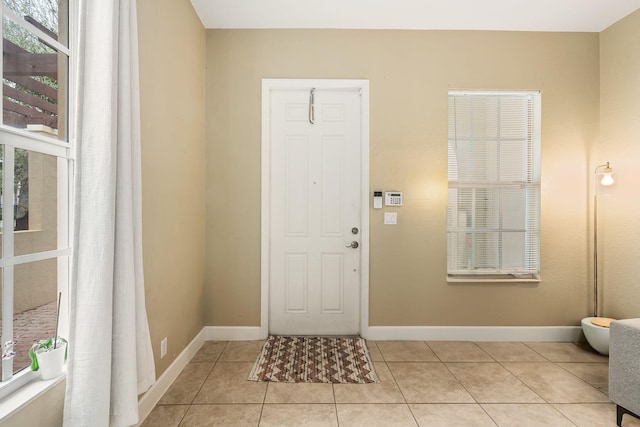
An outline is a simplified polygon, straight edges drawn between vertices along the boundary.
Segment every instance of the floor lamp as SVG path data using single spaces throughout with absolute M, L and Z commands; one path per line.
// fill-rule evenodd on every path
M 593 277 L 594 291 L 593 317 L 598 317 L 598 238 L 598 223 L 597 216 L 598 218 L 597 195 L 597 180 L 594 195 L 594 247 L 593 251 L 594 255 L 594 263 L 593 267 L 594 271 Z M 601 178 L 599 183 L 604 186 L 608 186 L 614 183 L 613 173 L 609 161 L 604 164 L 600 165 L 595 168 L 594 174 L 598 177 L 598 172 L 602 167 Z

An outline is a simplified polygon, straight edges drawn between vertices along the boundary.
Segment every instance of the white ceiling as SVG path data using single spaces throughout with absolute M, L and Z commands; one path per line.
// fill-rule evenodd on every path
M 325 28 L 348 29 L 400 29 L 477 30 L 546 31 L 579 32 L 599 32 L 636 10 L 640 8 L 640 0 L 191 0 L 205 28 Z

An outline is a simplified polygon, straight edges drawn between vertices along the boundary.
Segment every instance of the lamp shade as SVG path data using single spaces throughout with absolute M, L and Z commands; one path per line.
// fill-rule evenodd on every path
M 601 185 L 606 186 L 612 185 L 615 181 L 611 172 L 605 172 L 604 174 L 603 172 L 600 182 Z
M 599 174 L 601 175 L 600 182 L 601 185 L 606 186 L 612 185 L 615 181 L 613 177 L 613 173 L 609 161 L 604 164 L 600 165 L 595 168 L 595 174 L 598 175 L 598 171 L 602 168 L 602 172 Z

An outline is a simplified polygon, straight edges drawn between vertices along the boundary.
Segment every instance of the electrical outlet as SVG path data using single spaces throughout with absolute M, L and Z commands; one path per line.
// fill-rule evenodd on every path
M 163 358 L 166 356 L 167 352 L 167 337 L 166 337 L 161 341 L 160 346 L 160 357 Z

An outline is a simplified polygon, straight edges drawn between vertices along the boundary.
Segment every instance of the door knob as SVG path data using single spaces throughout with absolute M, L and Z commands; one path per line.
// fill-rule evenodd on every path
M 351 248 L 355 249 L 359 247 L 359 243 L 357 241 L 353 241 L 344 247 Z

